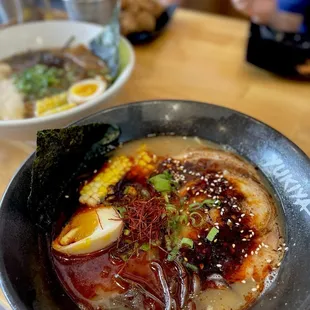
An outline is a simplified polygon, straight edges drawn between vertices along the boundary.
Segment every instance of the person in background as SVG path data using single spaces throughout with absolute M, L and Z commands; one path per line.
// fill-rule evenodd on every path
M 287 32 L 299 32 L 304 33 L 309 29 L 310 19 L 310 0 L 231 0 L 236 9 L 249 16 L 254 23 L 268 25 L 277 30 Z
M 236 9 L 249 17 L 254 24 L 265 25 L 277 31 L 285 33 L 292 33 L 310 38 L 310 0 L 231 0 Z M 303 76 L 310 76 L 310 59 L 308 58 L 303 64 L 297 64 L 295 68 L 298 73 Z M 305 44 L 310 45 L 306 41 Z

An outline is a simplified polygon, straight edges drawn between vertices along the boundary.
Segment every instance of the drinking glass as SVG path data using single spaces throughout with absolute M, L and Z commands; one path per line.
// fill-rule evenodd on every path
M 20 0 L 0 0 L 0 25 L 7 25 L 19 23 L 23 22 L 23 8 L 22 4 Z

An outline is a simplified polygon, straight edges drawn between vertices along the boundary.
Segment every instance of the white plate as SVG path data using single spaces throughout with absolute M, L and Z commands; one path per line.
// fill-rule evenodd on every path
M 12 26 L 0 31 L 0 60 L 9 56 L 29 50 L 35 50 L 49 48 L 57 48 L 62 47 L 71 36 L 75 36 L 75 43 L 82 43 L 87 44 L 97 35 L 102 31 L 102 26 L 89 23 L 69 21 L 49 21 L 47 22 L 36 22 Z M 119 75 L 112 85 L 105 93 L 93 100 L 72 109 L 48 116 L 43 117 L 18 120 L 0 121 L 0 138 L 5 138 L 23 140 L 34 140 L 38 130 L 65 126 L 72 122 L 89 115 L 102 109 L 109 100 L 120 91 L 123 86 L 128 79 L 133 69 L 135 60 L 134 52 L 132 46 L 123 36 L 120 43 L 120 52 L 121 66 Z

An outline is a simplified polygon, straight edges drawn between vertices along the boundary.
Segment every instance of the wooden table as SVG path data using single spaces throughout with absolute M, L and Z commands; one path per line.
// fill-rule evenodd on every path
M 136 67 L 130 80 L 123 90 L 109 106 L 135 101 L 159 98 L 198 100 L 217 104 L 235 109 L 250 115 L 272 126 L 284 134 L 310 155 L 310 83 L 285 80 L 249 65 L 244 62 L 245 47 L 248 30 L 247 22 L 214 15 L 209 15 L 183 10 L 179 10 L 169 28 L 159 39 L 148 45 L 136 47 Z M 23 142 L 15 142 L 1 141 L 0 146 L 0 196 L 14 171 L 33 150 L 33 146 Z

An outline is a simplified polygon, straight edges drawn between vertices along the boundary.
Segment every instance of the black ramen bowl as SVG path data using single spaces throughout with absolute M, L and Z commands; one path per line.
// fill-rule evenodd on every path
M 250 309 L 285 309 L 306 310 L 310 308 L 310 161 L 300 149 L 277 131 L 250 117 L 229 109 L 213 105 L 181 101 L 152 101 L 127 105 L 106 110 L 82 120 L 77 124 L 86 124 L 94 122 L 105 122 L 119 125 L 122 131 L 121 140 L 126 141 L 141 138 L 153 133 L 197 136 L 231 148 L 257 166 L 269 182 L 279 202 L 280 208 L 285 220 L 286 242 L 289 248 L 284 258 L 277 277 L 271 286 Z M 31 167 L 34 156 L 30 156 L 12 180 L 3 198 L 0 211 L 0 267 L 2 288 L 12 308 L 17 310 L 30 309 L 77 309 L 60 285 L 50 265 L 45 241 L 37 237 L 35 228 L 29 219 L 26 207 L 31 175 Z

